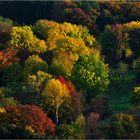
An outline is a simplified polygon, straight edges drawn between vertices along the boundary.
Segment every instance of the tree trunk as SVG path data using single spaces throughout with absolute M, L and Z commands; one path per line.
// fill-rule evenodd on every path
M 56 127 L 58 124 L 59 120 L 58 113 L 59 105 L 56 105 Z

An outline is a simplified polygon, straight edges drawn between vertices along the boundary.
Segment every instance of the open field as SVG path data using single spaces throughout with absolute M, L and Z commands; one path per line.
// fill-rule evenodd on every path
M 109 99 L 109 104 L 111 111 L 115 112 L 119 112 L 124 111 L 130 108 L 130 101 L 129 99 L 130 93 L 132 89 L 134 83 L 135 75 L 136 77 L 136 72 L 131 70 L 128 71 L 125 76 L 124 80 L 123 80 L 120 78 L 118 73 L 114 69 L 112 79 L 110 83 L 109 89 L 106 92 L 106 94 Z

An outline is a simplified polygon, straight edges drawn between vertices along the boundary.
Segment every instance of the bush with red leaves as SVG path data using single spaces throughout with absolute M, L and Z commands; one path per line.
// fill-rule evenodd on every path
M 32 129 L 36 132 L 41 133 L 54 134 L 55 132 L 55 125 L 50 118 L 48 118 L 47 114 L 44 113 L 38 106 L 32 105 L 23 105 L 25 106 L 21 106 L 23 118 L 24 118 L 27 125 L 31 126 Z

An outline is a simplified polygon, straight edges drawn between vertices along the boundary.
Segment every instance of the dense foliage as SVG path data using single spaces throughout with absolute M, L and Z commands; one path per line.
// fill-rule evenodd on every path
M 1 138 L 20 138 L 25 137 L 23 138 L 28 138 L 28 134 L 27 136 L 24 134 L 28 133 L 32 133 L 29 135 L 36 135 L 37 133 L 41 133 L 39 134 L 42 135 L 46 132 L 47 135 L 54 134 L 55 132 L 55 126 L 53 123 L 42 110 L 38 107 L 34 105 L 25 105 L 23 106 L 9 106 L 5 108 L 1 108 L 0 111 L 0 121 L 1 133 L 0 131 Z M 17 131 L 20 131 L 14 135 L 13 133 Z
M 118 24 L 111 26 L 110 25 L 106 26 L 106 27 L 103 33 L 101 34 L 100 39 L 101 44 L 103 48 L 103 53 L 105 56 L 106 61 L 110 64 L 118 63 L 122 61 L 124 62 L 128 62 L 126 63 L 131 64 L 133 60 L 135 60 L 139 59 L 139 40 L 138 35 L 139 37 L 140 22 L 138 21 L 133 21 L 128 23 L 122 24 Z M 111 55 L 112 54 L 114 55 Z
M 102 93 L 107 87 L 109 83 L 108 76 L 108 71 L 107 66 L 105 66 L 101 59 L 96 56 L 92 55 L 88 55 L 90 56 L 81 56 L 76 63 L 72 72 L 72 79 L 78 88 L 85 89 L 86 89 L 88 93 L 90 89 L 93 93 L 93 95 L 90 95 L 90 97 L 95 96 L 101 92 Z
M 140 46 L 140 2 L 128 1 L 124 0 L 120 2 L 115 0 L 107 1 L 82 1 L 66 0 L 64 1 L 38 1 L 18 2 L 14 1 L 4 2 L 0 1 L 0 15 L 4 14 L 2 9 L 5 8 L 6 13 L 6 17 L 12 16 L 16 21 L 0 16 L 0 138 L 19 138 L 34 139 L 38 138 L 47 139 L 107 139 L 111 138 L 126 139 L 131 139 L 140 138 Z M 16 9 L 24 8 L 23 13 L 14 13 Z M 22 15 L 26 11 L 26 18 Z M 8 11 L 14 8 L 13 13 Z M 17 21 L 23 22 L 21 25 Z M 29 8 L 32 12 L 28 13 Z M 11 9 L 6 7 L 11 6 Z
M 120 113 L 119 114 L 115 114 L 112 119 L 110 132 L 112 133 L 111 136 L 112 134 L 112 138 L 137 138 L 138 131 L 138 127 L 135 121 L 133 116 L 131 115 Z

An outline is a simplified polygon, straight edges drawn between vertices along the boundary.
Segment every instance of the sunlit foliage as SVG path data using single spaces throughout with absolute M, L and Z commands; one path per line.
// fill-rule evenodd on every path
M 88 90 L 92 90 L 94 95 L 94 96 L 100 92 L 104 91 L 107 87 L 109 83 L 108 76 L 108 69 L 106 65 L 105 65 L 101 59 L 96 56 L 92 55 L 88 55 L 90 56 L 81 56 L 76 63 L 72 72 L 72 79 L 74 83 L 75 83 L 78 88 L 80 88 Z
M 67 87 L 58 80 L 54 79 L 50 79 L 52 80 L 49 80 L 43 92 L 43 95 L 47 102 L 47 104 L 49 104 L 51 106 L 55 107 L 56 111 L 55 109 L 56 115 L 55 113 L 56 117 L 56 122 L 57 124 L 59 120 L 58 119 L 58 114 L 59 108 L 66 99 L 70 99 L 69 91 L 68 91 Z
M 23 49 L 27 50 L 26 49 L 31 52 L 35 52 L 40 53 L 46 51 L 47 47 L 45 42 L 43 40 L 39 40 L 33 33 L 30 27 L 28 26 L 18 26 L 16 27 L 12 27 L 11 36 L 11 38 L 9 42 L 9 46 L 16 49 Z
M 70 23 L 63 23 L 59 24 L 59 23 L 52 21 L 44 20 L 40 20 L 34 25 L 33 29 L 36 34 L 39 38 L 45 39 L 46 43 L 47 43 L 48 49 L 53 51 L 53 55 L 51 69 L 53 72 L 55 71 L 59 72 L 56 74 L 63 74 L 66 76 L 71 76 L 71 71 L 73 67 L 73 66 L 78 59 L 81 54 L 90 54 L 99 53 L 97 46 L 98 46 L 95 39 L 91 34 L 90 36 L 88 29 L 85 27 L 74 25 L 73 25 Z M 63 58 L 63 62 L 61 61 Z

